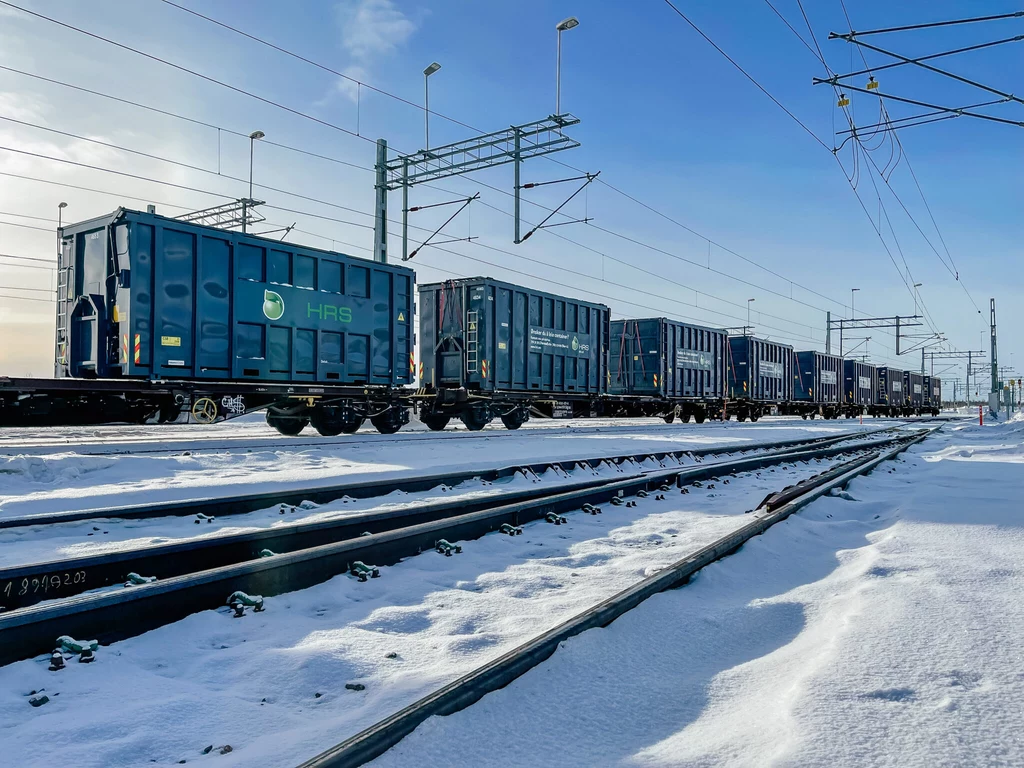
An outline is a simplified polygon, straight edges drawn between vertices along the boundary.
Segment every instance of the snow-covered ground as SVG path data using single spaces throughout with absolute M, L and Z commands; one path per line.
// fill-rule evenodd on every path
M 765 470 L 658 501 L 649 496 L 633 508 L 607 506 L 599 517 L 573 513 L 565 526 L 530 523 L 521 536 L 492 535 L 465 544 L 464 553 L 448 558 L 429 552 L 382 571 L 382 577 L 362 584 L 345 575 L 313 588 L 269 599 L 266 612 L 235 620 L 228 611 L 206 611 L 149 633 L 99 650 L 97 662 L 86 666 L 72 661 L 59 673 L 47 672 L 47 657 L 0 667 L 0 741 L 13 765 L 131 766 L 214 759 L 217 766 L 287 766 L 300 762 L 411 702 L 743 523 L 743 513 L 770 491 L 827 468 L 828 461 Z M 29 692 L 42 690 L 51 700 L 38 709 L 29 706 Z M 231 744 L 232 753 L 203 758 L 201 750 Z M 345 690 L 345 683 L 365 685 L 364 691 Z
M 905 455 L 905 460 L 854 481 L 844 496 L 821 499 L 744 547 L 738 554 L 704 570 L 685 588 L 657 596 L 609 626 L 571 639 L 547 662 L 462 713 L 431 720 L 372 765 L 537 766 L 1024 766 L 1024 539 L 1024 421 L 1005 424 L 952 427 Z
M 26 442 L 84 436 L 81 428 L 0 431 L 0 517 L 232 495 L 246 492 L 309 488 L 371 478 L 403 477 L 448 469 L 472 470 L 523 462 L 619 455 L 631 452 L 681 450 L 714 446 L 731 446 L 806 437 L 834 436 L 849 431 L 875 429 L 892 422 L 879 420 L 802 421 L 798 419 L 776 419 L 754 425 L 735 422 L 667 425 L 657 419 L 616 422 L 532 422 L 513 433 L 500 428 L 471 434 L 459 428 L 440 433 L 412 432 L 386 436 L 370 433 L 335 439 L 283 437 L 260 422 L 194 427 L 172 425 L 166 428 L 108 427 L 86 429 L 101 436 L 90 442 L 34 454 Z M 227 438 L 208 438 L 222 428 Z M 165 442 L 154 442 L 154 435 L 162 435 Z M 132 442 L 144 438 L 146 446 Z
M 359 499 L 345 497 L 319 506 L 307 501 L 282 513 L 280 506 L 247 513 L 215 518 L 197 527 L 194 516 L 161 517 L 140 519 L 95 519 L 66 523 L 0 529 L 0 567 L 95 555 L 118 551 L 131 550 L 197 538 L 208 539 L 260 530 L 285 528 L 303 523 L 316 523 L 373 512 L 386 512 L 439 502 L 490 500 L 498 504 L 503 496 L 528 489 L 566 489 L 602 477 L 612 480 L 642 471 L 644 465 L 632 464 L 619 469 L 604 465 L 595 469 L 578 468 L 568 473 L 550 470 L 528 478 L 520 474 L 494 481 L 468 480 L 453 487 L 442 486 L 422 492 L 395 491 L 382 496 Z M 655 469 L 656 463 L 648 461 L 647 466 Z
M 658 596 L 610 626 L 572 639 L 546 663 L 463 713 L 429 721 L 377 763 L 391 765 L 897 765 L 1024 764 L 1024 684 L 1019 637 L 1024 631 L 1023 548 L 1017 500 L 1024 474 L 1024 422 L 982 427 L 952 425 L 896 462 L 854 482 L 845 497 L 821 499 L 675 592 Z M 315 588 L 268 599 L 266 612 L 235 620 L 227 610 L 209 611 L 98 651 L 98 661 L 50 674 L 44 657 L 0 668 L 0 744 L 10 765 L 138 766 L 210 763 L 219 766 L 289 766 L 302 761 L 740 525 L 745 512 L 766 493 L 826 468 L 824 462 L 762 470 L 661 502 L 643 498 L 635 509 L 606 507 L 602 516 L 571 515 L 567 527 L 530 523 L 521 537 L 493 535 L 466 544 L 464 554 L 449 558 L 430 552 L 383 570 L 382 578 L 363 584 L 343 575 Z M 521 450 L 558 450 L 525 433 L 507 444 L 533 440 Z M 732 425 L 729 436 L 763 435 L 762 426 Z M 834 429 L 837 423 L 788 424 L 773 429 Z M 30 693 L 41 690 L 51 701 L 34 709 Z M 636 427 L 633 441 L 665 440 Z M 567 440 L 608 439 L 592 433 Z
M 434 502 L 491 499 L 497 503 L 502 496 L 526 489 L 564 489 L 599 478 L 613 480 L 644 471 L 655 471 L 666 466 L 652 459 L 636 462 L 627 462 L 617 466 L 603 465 L 574 468 L 567 473 L 553 468 L 527 478 L 520 473 L 494 481 L 468 480 L 454 487 L 440 486 L 421 492 L 394 491 L 385 495 L 358 499 L 345 496 L 332 502 L 317 505 L 307 501 L 296 507 L 270 507 L 248 513 L 217 517 L 196 528 L 194 516 L 168 516 L 138 519 L 97 517 L 75 522 L 0 528 L 0 567 L 65 559 L 154 546 L 195 538 L 214 538 L 270 528 L 280 528 L 303 523 L 314 523 L 371 512 L 385 512 Z M 731 456 L 712 454 L 703 459 L 704 465 L 731 460 Z M 693 464 L 695 459 L 683 456 L 679 465 Z M 881 435 L 866 435 L 865 443 L 881 439 Z M 859 441 L 853 438 L 848 445 L 856 445 Z

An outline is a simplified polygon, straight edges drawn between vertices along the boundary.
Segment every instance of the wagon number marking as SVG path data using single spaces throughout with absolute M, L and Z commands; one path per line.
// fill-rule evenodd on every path
M 36 594 L 41 590 L 46 594 L 51 589 L 56 591 L 63 587 L 85 584 L 87 574 L 85 570 L 80 571 L 59 573 L 30 578 L 26 577 L 19 581 L 11 580 L 6 583 L 3 588 L 3 594 L 5 598 L 9 598 L 14 590 L 17 590 L 16 595 L 20 597 L 29 593 Z

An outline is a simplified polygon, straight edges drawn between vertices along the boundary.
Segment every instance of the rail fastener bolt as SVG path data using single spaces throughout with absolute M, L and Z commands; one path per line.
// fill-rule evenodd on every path
M 616 496 L 611 499 L 610 502 L 613 506 L 620 506 L 624 504 L 624 500 L 620 497 Z
M 143 585 L 157 581 L 157 577 L 153 576 L 142 576 L 134 571 L 127 574 L 127 579 L 124 584 L 125 588 L 137 585 Z
M 78 655 L 87 650 L 94 652 L 98 650 L 99 644 L 97 640 L 77 641 L 69 636 L 65 635 L 57 638 L 58 648 L 61 652 L 74 654 Z
M 641 498 L 645 498 L 649 496 L 649 492 L 643 489 L 642 489 L 637 492 L 637 497 Z
M 245 607 L 251 607 L 255 613 L 264 611 L 264 600 L 262 596 L 251 596 L 242 591 L 236 591 L 228 597 L 227 603 L 234 611 L 234 618 L 240 618 L 244 616 Z
M 61 649 L 57 647 L 51 654 L 50 664 L 48 668 L 50 671 L 59 671 L 65 669 L 65 663 Z
M 545 521 L 552 524 L 557 525 L 567 524 L 567 519 L 558 515 L 553 512 L 548 512 L 545 516 Z
M 460 554 L 462 551 L 462 547 L 456 544 L 452 544 L 444 539 L 439 539 L 434 546 L 436 551 L 439 553 L 449 557 L 455 554 Z
M 78 659 L 79 663 L 91 663 L 95 661 L 95 656 L 93 651 L 89 649 L 83 650 Z
M 365 582 L 370 578 L 380 578 L 380 572 L 378 566 L 367 565 L 360 561 L 355 561 L 350 568 L 350 573 L 354 576 L 361 582 Z
M 214 516 L 210 516 L 200 512 L 196 514 L 195 524 L 199 524 L 204 521 L 208 523 L 212 523 L 215 518 Z
M 584 503 L 580 510 L 590 515 L 596 515 L 601 513 L 601 508 L 588 503 Z
M 514 526 L 508 523 L 502 523 L 498 530 L 499 532 L 510 536 L 521 535 L 523 531 L 522 527 Z

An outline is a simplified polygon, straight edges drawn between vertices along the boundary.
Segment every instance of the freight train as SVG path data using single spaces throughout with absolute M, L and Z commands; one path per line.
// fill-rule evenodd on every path
M 821 418 L 939 414 L 941 380 L 755 338 L 664 318 L 613 319 L 607 306 L 480 277 L 418 285 L 418 335 L 415 331 L 415 274 L 411 269 L 119 207 L 109 215 L 62 227 L 59 237 L 54 379 L 0 378 L 0 426 L 171 422 L 186 414 L 199 423 L 209 423 L 264 409 L 268 423 L 284 435 L 295 435 L 310 425 L 323 436 L 356 432 L 367 420 L 382 434 L 397 432 L 415 411 L 428 428 L 441 431 L 455 418 L 474 431 L 499 418 L 508 429 L 517 429 L 533 415 L 548 417 L 655 416 L 666 420 L 757 419 L 771 412 Z

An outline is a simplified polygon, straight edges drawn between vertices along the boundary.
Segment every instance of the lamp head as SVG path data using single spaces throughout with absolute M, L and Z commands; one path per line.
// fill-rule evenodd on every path
M 441 65 L 438 62 L 434 62 L 424 69 L 423 74 L 428 77 L 436 72 L 441 69 Z
M 259 130 L 257 130 L 250 134 L 249 137 L 252 140 L 257 140 L 265 138 L 265 133 Z
M 556 30 L 560 32 L 569 30 L 579 26 L 580 23 L 577 17 L 568 17 L 556 26 Z

